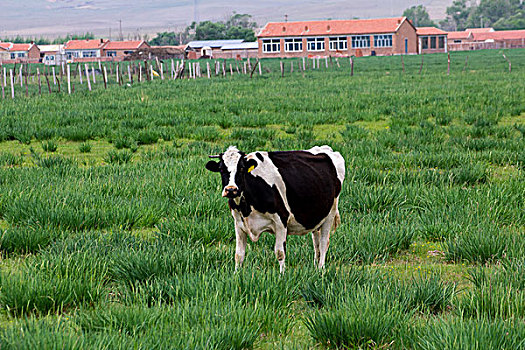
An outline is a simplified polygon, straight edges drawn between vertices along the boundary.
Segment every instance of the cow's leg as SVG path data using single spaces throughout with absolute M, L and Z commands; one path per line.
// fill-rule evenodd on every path
M 315 230 L 313 231 L 312 232 L 312 237 L 314 249 L 314 262 L 316 266 L 319 264 L 320 254 L 320 230 Z
M 280 228 L 282 229 L 277 230 L 275 235 L 276 237 L 275 250 L 275 254 L 279 262 L 280 268 L 280 272 L 284 274 L 285 266 L 286 244 L 286 233 L 287 233 L 285 228 Z
M 235 263 L 235 271 L 236 271 L 242 266 L 245 256 L 246 247 L 247 241 L 247 236 L 245 232 L 244 232 L 237 224 L 235 228 L 236 236 L 236 242 Z
M 319 260 L 319 269 L 320 269 L 324 268 L 327 251 L 329 246 L 330 232 L 331 232 L 334 219 L 334 217 L 332 217 L 328 219 L 330 220 L 326 220 L 323 224 L 320 229 L 320 236 L 319 249 L 320 253 Z

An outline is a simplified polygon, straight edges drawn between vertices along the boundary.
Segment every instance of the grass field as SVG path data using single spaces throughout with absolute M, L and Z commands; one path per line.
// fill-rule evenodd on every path
M 422 74 L 418 74 L 421 57 L 405 57 L 406 72 L 402 73 L 400 57 L 367 57 L 355 59 L 355 75 L 350 77 L 348 60 L 340 59 L 340 66 L 290 73 L 287 59 L 285 78 L 280 78 L 279 61 L 262 61 L 266 74 L 177 81 L 156 81 L 89 92 L 1 100 L 0 115 L 0 348 L 59 348 L 294 349 L 331 347 L 413 349 L 519 349 L 525 346 L 525 49 L 505 52 L 512 62 L 512 74 L 499 51 L 453 53 L 450 76 L 445 55 L 426 56 Z M 313 268 L 313 249 L 310 236 L 288 239 L 287 272 L 280 276 L 270 233 L 248 247 L 244 268 L 234 275 L 234 222 L 220 193 L 220 178 L 204 169 L 209 156 L 236 144 L 242 151 L 303 149 L 326 143 L 343 154 L 348 168 L 340 202 L 342 224 L 331 240 L 325 272 Z

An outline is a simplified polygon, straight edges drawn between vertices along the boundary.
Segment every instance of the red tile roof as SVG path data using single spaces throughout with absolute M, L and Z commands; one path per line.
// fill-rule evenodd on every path
M 418 27 L 417 30 L 417 35 L 447 35 L 447 32 L 444 31 L 440 29 L 433 27 Z
M 504 31 L 499 31 L 480 33 L 473 33 L 473 41 L 499 40 L 514 40 L 525 39 L 525 30 L 508 30 Z
M 107 45 L 103 48 L 106 50 L 135 50 L 139 48 L 144 42 L 145 41 L 111 41 L 107 43 Z
M 72 40 L 68 41 L 65 45 L 65 49 L 68 50 L 77 50 L 96 49 L 100 49 L 104 47 L 108 41 L 103 39 L 97 39 L 93 40 Z
M 4 50 L 11 51 L 28 51 L 35 45 L 32 43 L 17 43 L 5 42 L 1 42 L 0 44 L 0 48 Z
M 0 48 L 4 50 L 8 50 L 11 47 L 12 43 L 8 42 L 0 42 Z
M 396 32 L 401 23 L 406 20 L 406 17 L 399 17 L 397 18 L 374 19 L 358 20 L 335 20 L 313 21 L 289 22 L 271 22 L 267 23 L 258 36 L 263 37 L 305 36 L 328 35 L 368 34 L 381 33 L 392 33 Z
M 489 27 L 490 28 L 469 28 L 465 29 L 466 32 L 477 33 L 483 33 L 492 32 L 496 31 L 494 29 Z
M 448 32 L 448 39 L 451 40 L 459 40 L 468 39 L 471 35 L 471 33 L 470 32 L 462 31 L 455 31 L 451 32 Z

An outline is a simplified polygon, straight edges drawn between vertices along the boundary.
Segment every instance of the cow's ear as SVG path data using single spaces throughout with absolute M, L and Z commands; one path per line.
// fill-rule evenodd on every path
M 205 166 L 207 170 L 214 172 L 218 172 L 220 171 L 219 164 L 218 162 L 213 161 L 209 161 Z
M 254 170 L 257 166 L 258 165 L 257 161 L 253 159 L 249 159 L 246 163 L 246 168 L 248 173 L 249 173 Z

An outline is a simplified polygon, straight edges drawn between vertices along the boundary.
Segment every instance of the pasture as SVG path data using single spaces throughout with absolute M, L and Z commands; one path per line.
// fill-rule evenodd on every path
M 288 59 L 283 79 L 277 61 L 263 61 L 266 74 L 208 79 L 145 82 L 128 87 L 111 86 L 97 90 L 0 100 L 0 348 L 51 348 L 298 349 L 331 347 L 413 349 L 515 349 L 525 347 L 525 49 L 505 51 L 512 64 L 512 73 L 499 51 L 453 53 L 450 76 L 445 55 L 427 55 L 420 75 L 420 56 L 404 57 L 405 73 L 399 57 L 357 57 L 354 76 L 350 77 L 347 59 L 338 67 L 290 73 Z M 332 235 L 325 271 L 315 270 L 311 236 L 289 238 L 285 274 L 281 275 L 273 251 L 274 237 L 266 234 L 256 243 L 249 243 L 243 269 L 234 275 L 235 228 L 217 176 L 203 168 L 209 157 L 235 144 L 242 151 L 303 149 L 327 143 L 346 158 L 346 178 L 340 200 L 342 226 Z

